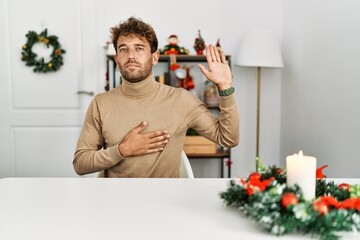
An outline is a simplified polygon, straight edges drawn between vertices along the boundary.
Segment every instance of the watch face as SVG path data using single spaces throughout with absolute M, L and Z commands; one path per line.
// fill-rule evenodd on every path
M 185 79 L 186 75 L 186 70 L 182 68 L 179 68 L 175 70 L 175 74 L 178 79 Z

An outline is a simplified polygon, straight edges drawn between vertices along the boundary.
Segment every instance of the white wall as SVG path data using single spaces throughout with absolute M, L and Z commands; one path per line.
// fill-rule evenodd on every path
M 234 148 L 232 152 L 233 165 L 235 170 L 232 176 L 246 176 L 251 171 L 255 170 L 256 134 L 256 113 L 257 79 L 257 69 L 233 66 L 234 84 L 236 88 L 236 96 L 241 117 L 240 124 L 240 145 Z M 237 1 L 224 1 L 224 11 L 226 15 L 224 22 L 224 33 L 228 48 L 234 62 L 237 56 L 240 44 L 247 31 L 253 28 L 266 28 L 273 29 L 277 34 L 281 44 L 283 13 L 283 1 L 263 1 L 259 0 L 255 1 Z M 269 69 L 262 69 L 260 116 L 260 148 L 259 155 L 264 164 L 271 165 L 280 163 L 280 149 L 281 83 L 281 70 Z
M 97 71 L 95 54 L 96 50 L 94 38 L 96 32 L 90 27 L 86 27 L 85 23 L 93 25 L 95 2 L 77 0 L 73 1 L 65 1 L 58 5 L 54 5 L 55 1 L 39 0 L 26 1 L 20 0 L 0 0 L 0 26 L 1 30 L 0 45 L 0 75 L 1 85 L 0 90 L 1 130 L 0 151 L 0 177 L 56 176 L 60 177 L 77 176 L 72 167 L 72 160 L 77 139 L 81 129 L 84 113 L 91 98 L 77 94 L 78 90 L 96 89 Z M 21 60 L 21 50 L 26 41 L 25 35 L 31 30 L 40 33 L 44 28 L 48 28 L 48 35 L 57 35 L 62 46 L 67 52 L 64 56 L 64 64 L 59 71 L 45 74 L 41 73 L 34 73 L 32 68 L 26 66 Z M 32 49 L 38 48 L 37 52 L 41 56 L 46 49 L 44 45 L 37 45 Z
M 323 172 L 330 177 L 360 177 L 360 163 L 358 155 L 358 151 L 360 144 L 360 96 L 359 92 L 360 88 L 360 2 L 355 0 L 319 0 L 315 1 L 295 0 L 291 1 L 284 1 L 283 42 L 284 55 L 286 66 L 283 71 L 282 88 L 282 112 L 281 159 L 283 164 L 286 155 L 292 154 L 302 149 L 306 155 L 316 156 L 319 166 L 327 164 L 330 166 Z

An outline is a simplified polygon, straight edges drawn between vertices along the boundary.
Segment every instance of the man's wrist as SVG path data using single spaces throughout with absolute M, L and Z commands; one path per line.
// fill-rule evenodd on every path
M 235 89 L 234 87 L 232 87 L 222 90 L 218 89 L 218 92 L 220 96 L 228 96 L 234 93 Z
M 123 143 L 122 142 L 118 144 L 118 149 L 120 156 L 123 156 L 121 157 L 126 158 L 127 157 L 126 150 Z

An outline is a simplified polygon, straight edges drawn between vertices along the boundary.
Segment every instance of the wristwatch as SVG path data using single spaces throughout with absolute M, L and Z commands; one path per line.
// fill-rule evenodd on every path
M 230 88 L 223 90 L 218 90 L 219 95 L 222 96 L 228 96 L 232 94 L 233 92 L 234 94 L 235 89 L 234 87 L 230 87 Z

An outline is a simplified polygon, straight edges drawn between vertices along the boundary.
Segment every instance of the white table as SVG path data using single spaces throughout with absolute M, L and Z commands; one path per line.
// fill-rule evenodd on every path
M 6 178 L 0 180 L 0 240 L 38 240 L 99 239 L 103 240 L 108 239 L 182 239 L 273 239 L 279 240 L 280 238 L 261 231 L 253 221 L 242 216 L 238 210 L 224 206 L 218 194 L 226 190 L 229 179 L 111 179 L 89 178 Z M 284 239 L 310 239 L 310 236 L 288 235 Z M 344 239 L 359 239 L 359 234 L 346 233 Z M 339 182 L 360 183 L 359 179 L 354 180 L 346 179 Z

